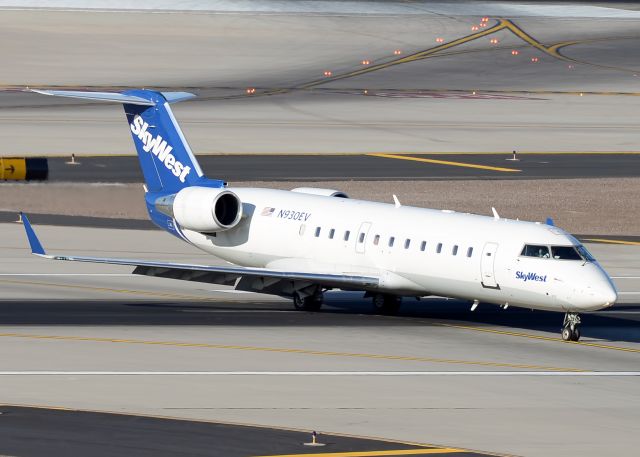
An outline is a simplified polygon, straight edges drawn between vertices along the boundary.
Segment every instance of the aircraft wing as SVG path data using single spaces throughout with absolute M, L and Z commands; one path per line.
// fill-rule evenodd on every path
M 26 215 L 22 213 L 22 219 L 29 243 L 33 254 L 44 258 L 56 260 L 135 266 L 134 274 L 228 285 L 235 285 L 237 289 L 277 293 L 290 294 L 297 290 L 314 285 L 319 285 L 330 288 L 353 289 L 359 290 L 378 286 L 380 278 L 372 276 L 365 276 L 286 271 L 270 269 L 229 266 L 213 266 L 192 264 L 174 263 L 129 259 L 58 255 L 47 255 Z

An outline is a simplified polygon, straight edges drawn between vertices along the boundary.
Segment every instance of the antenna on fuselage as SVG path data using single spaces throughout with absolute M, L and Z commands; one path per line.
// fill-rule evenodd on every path
M 500 217 L 498 213 L 495 208 L 495 207 L 490 208 L 492 209 L 492 214 L 493 212 L 494 219 L 499 220 L 500 218 Z
M 395 194 L 393 194 L 393 198 L 395 207 L 398 208 L 402 206 L 399 200 Z

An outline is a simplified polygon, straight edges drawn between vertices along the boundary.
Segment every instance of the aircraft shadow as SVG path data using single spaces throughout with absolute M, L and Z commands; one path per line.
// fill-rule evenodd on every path
M 563 316 L 559 313 L 512 308 L 504 310 L 494 305 L 482 304 L 472 313 L 468 302 L 442 299 L 415 300 L 406 298 L 399 313 L 395 316 L 381 316 L 373 314 L 370 299 L 363 299 L 361 294 L 345 292 L 326 293 L 326 303 L 320 312 L 296 312 L 288 301 L 246 301 L 241 302 L 185 301 L 69 300 L 0 300 L 0 326 L 50 326 L 64 325 L 119 326 L 156 325 L 215 326 L 271 326 L 275 327 L 318 326 L 354 327 L 373 326 L 429 326 L 443 324 L 496 327 L 500 330 L 518 332 L 535 331 L 548 332 L 553 336 L 559 335 Z M 582 314 L 582 333 L 584 337 L 601 339 L 606 341 L 640 343 L 640 312 L 640 304 L 627 304 L 623 307 L 595 313 Z

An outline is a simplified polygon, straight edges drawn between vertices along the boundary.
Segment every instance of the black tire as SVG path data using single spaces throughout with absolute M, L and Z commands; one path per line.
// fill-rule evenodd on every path
M 302 298 L 300 294 L 296 292 L 293 296 L 293 302 L 295 310 L 306 311 L 318 311 L 321 307 L 323 303 L 323 294 L 317 294 L 309 296 Z
M 305 301 L 296 291 L 293 296 L 293 304 L 295 309 L 300 311 L 304 310 L 304 307 Z
M 318 298 L 314 296 L 307 297 L 307 298 L 305 302 L 305 308 L 303 308 L 307 311 L 314 311 L 312 312 L 318 311 L 321 309 L 323 302 L 322 298 Z
M 398 313 L 401 303 L 401 298 L 397 296 L 393 295 L 379 294 L 375 294 L 372 301 L 375 313 L 385 315 L 394 315 Z
M 385 307 L 385 304 L 386 300 L 384 295 L 382 294 L 376 294 L 372 296 L 372 301 L 374 312 L 377 314 L 382 314 Z
M 581 336 L 580 331 L 578 327 L 576 327 L 573 329 L 572 336 L 572 340 L 570 341 L 578 342 Z
M 562 330 L 561 334 L 563 342 L 564 341 L 573 341 L 573 333 L 569 327 L 564 327 Z

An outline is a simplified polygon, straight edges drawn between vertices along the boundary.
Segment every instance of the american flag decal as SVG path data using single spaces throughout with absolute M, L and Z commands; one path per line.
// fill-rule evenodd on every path
M 270 207 L 266 207 L 262 210 L 261 215 L 264 216 L 270 216 L 274 213 L 275 209 L 276 208 Z

